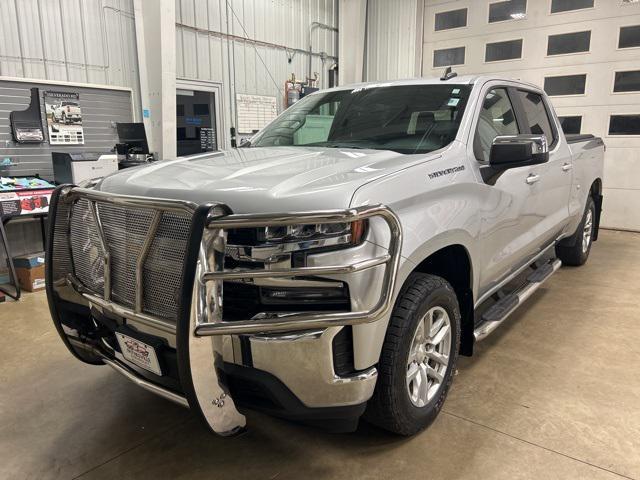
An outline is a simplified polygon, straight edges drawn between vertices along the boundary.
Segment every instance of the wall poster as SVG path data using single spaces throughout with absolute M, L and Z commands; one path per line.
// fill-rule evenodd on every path
M 49 91 L 45 91 L 44 95 L 46 116 L 49 136 L 49 143 L 53 145 L 74 144 L 84 144 L 84 138 L 82 120 L 82 115 L 78 93 Z
M 277 116 L 277 102 L 276 97 L 244 94 L 237 94 L 236 99 L 238 119 L 238 133 L 243 134 L 251 134 L 257 132 L 265 126 Z

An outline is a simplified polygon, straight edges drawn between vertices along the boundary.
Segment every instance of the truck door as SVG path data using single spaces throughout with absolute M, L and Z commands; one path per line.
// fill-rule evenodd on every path
M 552 108 L 546 102 L 545 96 L 540 93 L 530 90 L 517 88 L 516 110 L 521 110 L 522 123 L 526 133 L 546 135 L 549 146 L 549 159 L 547 163 L 536 166 L 535 178 L 529 177 L 530 205 L 538 220 L 533 227 L 537 249 L 545 246 L 556 240 L 569 221 L 569 199 L 571 188 L 573 164 L 570 150 L 565 142 L 561 141 L 559 130 L 552 112 Z
M 536 225 L 541 221 L 540 210 L 536 205 L 530 177 L 536 175 L 542 176 L 544 166 L 536 165 L 509 169 L 492 178 L 482 177 L 483 203 L 480 207 L 480 247 L 482 252 L 480 270 L 480 296 L 532 256 L 536 246 Z M 517 92 L 513 87 L 488 87 L 482 94 L 483 100 L 472 140 L 473 155 L 479 164 L 481 173 L 488 171 L 489 157 L 492 143 L 496 136 L 528 133 L 525 119 L 515 110 Z

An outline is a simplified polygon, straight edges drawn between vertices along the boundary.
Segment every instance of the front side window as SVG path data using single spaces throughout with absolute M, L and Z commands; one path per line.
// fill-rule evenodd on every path
M 253 138 L 248 147 L 293 146 L 314 146 L 330 148 L 353 148 L 390 150 L 406 154 L 427 153 L 444 147 L 455 139 L 468 99 L 471 86 L 451 84 L 376 86 L 344 90 L 322 92 L 307 96 L 288 109 Z
M 542 135 L 543 133 L 546 137 L 549 145 L 554 144 L 556 139 L 555 133 L 546 107 L 544 103 L 542 95 L 532 92 L 522 90 L 518 90 L 518 95 L 522 104 L 527 121 L 529 130 L 531 134 Z
M 482 108 L 479 117 L 474 140 L 474 154 L 479 161 L 488 162 L 492 143 L 497 136 L 508 135 L 518 135 L 520 132 L 509 96 L 506 89 L 502 88 L 497 88 L 488 92 L 484 100 Z

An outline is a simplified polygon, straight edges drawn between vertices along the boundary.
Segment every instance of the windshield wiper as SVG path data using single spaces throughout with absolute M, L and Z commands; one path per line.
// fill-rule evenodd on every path
M 336 148 L 366 149 L 373 147 L 368 146 L 364 146 L 356 144 L 335 142 L 330 142 L 324 141 L 322 142 L 316 142 L 299 145 L 295 146 L 307 147 L 311 147 L 311 146 L 315 147 Z

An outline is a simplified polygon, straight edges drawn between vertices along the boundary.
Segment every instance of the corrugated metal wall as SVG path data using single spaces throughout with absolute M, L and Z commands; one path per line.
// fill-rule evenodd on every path
M 303 51 L 308 49 L 308 32 L 313 21 L 337 27 L 336 0 L 176 0 L 177 78 L 219 82 L 223 84 L 224 103 L 228 106 L 236 94 L 249 94 L 277 96 L 279 112 L 283 109 L 283 85 L 292 72 L 302 81 L 306 76 L 308 68 L 308 55 Z M 337 56 L 337 33 L 315 27 L 312 38 L 313 51 L 331 56 Z M 321 87 L 328 87 L 327 70 L 336 59 L 330 58 L 322 59 L 318 54 L 312 58 L 312 72 L 318 72 Z M 264 43 L 256 44 L 238 39 L 228 40 L 229 36 L 249 38 Z M 226 126 L 234 124 L 229 121 L 235 113 L 226 107 Z
M 139 104 L 139 87 L 135 27 L 133 12 L 133 0 L 1 0 L 0 5 L 0 76 L 40 79 L 130 87 L 134 90 L 134 100 L 137 112 Z
M 389 80 L 412 77 L 416 76 L 415 68 L 416 62 L 416 29 L 418 25 L 416 14 L 418 6 L 418 0 L 368 0 L 367 13 L 367 21 L 365 69 L 365 81 Z

